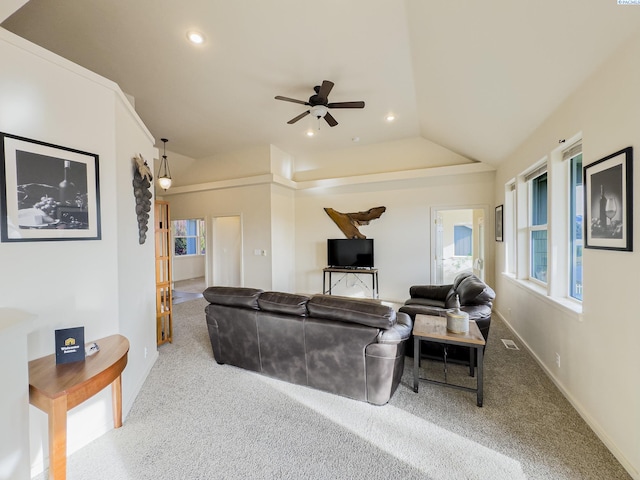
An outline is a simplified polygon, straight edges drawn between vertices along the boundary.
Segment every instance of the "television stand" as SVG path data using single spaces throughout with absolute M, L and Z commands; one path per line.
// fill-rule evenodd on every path
M 369 291 L 369 287 L 357 276 L 360 274 L 364 274 L 371 275 L 372 281 L 372 286 L 371 290 L 372 294 L 372 298 L 376 299 L 379 298 L 379 292 L 378 269 L 374 268 L 347 268 L 327 267 L 323 269 L 323 294 L 332 294 L 332 288 L 348 275 L 355 275 L 357 280 Z M 339 273 L 343 274 L 338 281 L 332 284 L 332 273 Z M 326 283 L 327 273 L 328 277 L 329 289 L 326 288 Z

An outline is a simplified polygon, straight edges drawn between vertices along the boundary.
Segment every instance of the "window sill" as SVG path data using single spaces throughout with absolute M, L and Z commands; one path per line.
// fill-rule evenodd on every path
M 564 313 L 569 314 L 575 318 L 579 322 L 583 322 L 582 304 L 567 298 L 554 297 L 547 294 L 546 288 L 539 285 L 534 282 L 516 278 L 514 274 L 503 272 L 502 276 L 520 288 L 532 293 L 541 299 L 546 303 L 556 308 Z

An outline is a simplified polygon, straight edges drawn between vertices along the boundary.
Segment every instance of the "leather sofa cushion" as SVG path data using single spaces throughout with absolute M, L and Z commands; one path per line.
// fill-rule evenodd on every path
M 461 280 L 454 291 L 459 295 L 460 305 L 491 305 L 492 301 L 495 297 L 495 293 L 492 288 L 487 285 L 477 277 L 472 275 Z M 455 296 L 453 300 L 455 301 Z
M 258 299 L 263 290 L 251 288 L 239 287 L 225 287 L 215 286 L 213 287 L 208 287 L 203 293 L 204 298 L 211 304 L 224 305 L 259 310 Z
M 435 307 L 441 308 L 445 309 L 446 305 L 444 300 L 439 300 L 435 299 L 427 298 L 414 297 L 406 300 L 405 305 L 415 305 Z
M 413 322 L 407 313 L 396 313 L 396 323 L 392 328 L 380 330 L 378 334 L 378 344 L 400 344 L 409 338 L 412 332 Z
M 377 328 L 387 329 L 393 326 L 396 322 L 396 312 L 390 307 L 373 301 L 363 300 L 326 295 L 316 295 L 311 298 L 307 304 L 309 315 L 313 317 L 346 322 L 356 323 Z
M 422 299 L 427 299 L 440 302 L 442 307 L 453 285 L 448 285 L 416 285 L 410 287 L 410 297 L 413 299 L 421 298 Z
M 307 305 L 310 298 L 309 296 L 277 292 L 263 292 L 258 299 L 258 305 L 262 311 L 300 316 L 308 316 Z
M 455 290 L 457 290 L 460 284 L 466 279 L 474 275 L 470 272 L 463 272 L 459 274 L 458 274 L 454 280 L 452 287 Z M 476 276 L 475 279 L 479 280 Z

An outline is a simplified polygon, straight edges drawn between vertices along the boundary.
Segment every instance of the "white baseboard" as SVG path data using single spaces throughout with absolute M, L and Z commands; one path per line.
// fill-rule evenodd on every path
M 575 398 L 553 374 L 524 340 L 500 312 L 494 309 L 493 314 L 499 316 L 507 327 L 531 355 L 549 378 L 576 410 L 583 419 L 627 471 L 634 480 L 640 480 L 640 472 L 629 462 L 606 432 L 600 425 L 584 408 L 580 402 Z
M 133 394 L 127 396 L 127 401 L 123 403 L 122 409 L 123 413 L 123 424 L 128 415 L 135 401 L 143 386 L 145 381 L 158 358 L 159 358 L 159 354 L 158 350 L 152 350 L 152 355 L 149 356 L 149 360 L 146 365 L 146 367 L 142 375 L 135 381 Z

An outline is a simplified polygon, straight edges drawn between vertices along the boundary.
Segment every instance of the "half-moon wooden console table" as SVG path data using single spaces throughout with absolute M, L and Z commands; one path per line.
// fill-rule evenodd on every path
M 99 351 L 83 361 L 64 364 L 56 364 L 55 353 L 29 362 L 29 399 L 30 403 L 48 414 L 49 446 L 49 479 L 62 480 L 66 479 L 67 411 L 83 402 L 111 384 L 112 390 L 114 428 L 122 427 L 122 393 L 121 374 L 127 363 L 129 343 L 126 337 L 116 334 L 95 341 L 98 345 Z

